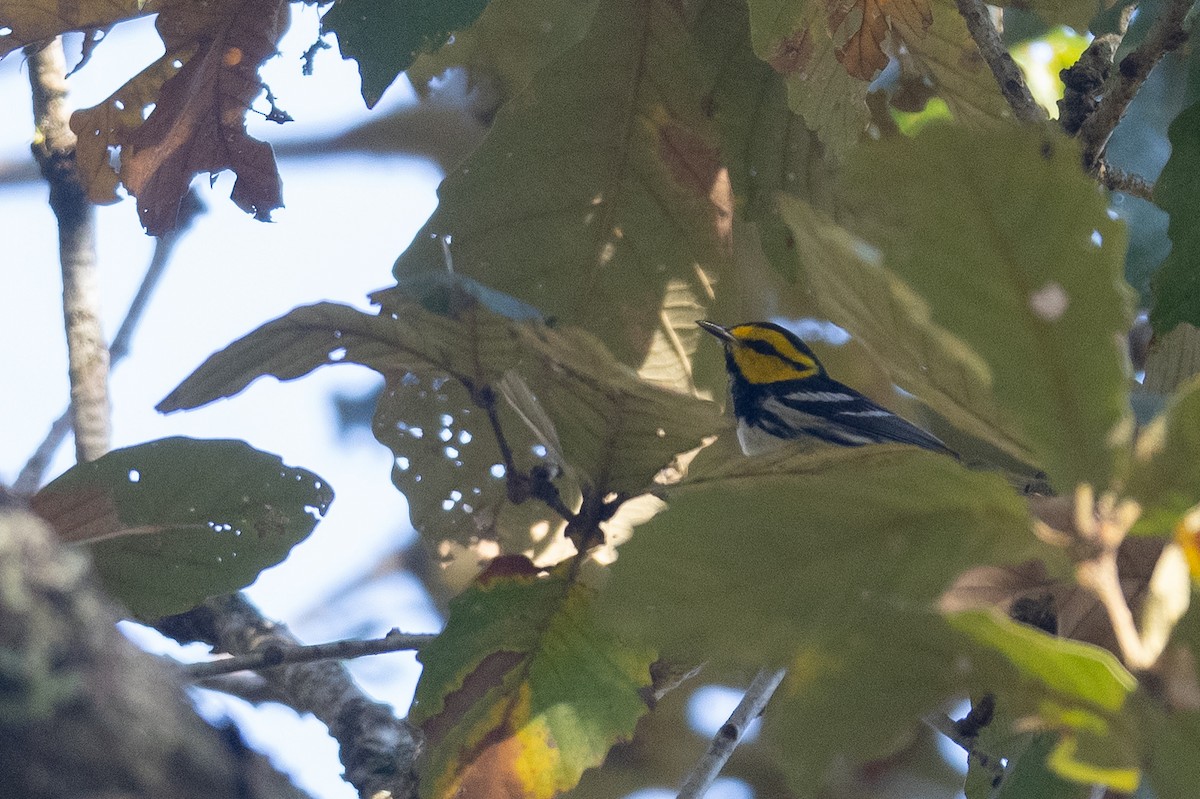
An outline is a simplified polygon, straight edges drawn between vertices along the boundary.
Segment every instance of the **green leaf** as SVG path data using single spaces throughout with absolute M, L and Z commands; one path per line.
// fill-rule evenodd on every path
M 540 71 L 520 96 L 502 107 L 484 143 L 439 189 L 440 206 L 394 267 L 398 280 L 445 269 L 440 237 L 449 236 L 456 270 L 541 310 L 549 320 L 584 328 L 602 340 L 621 362 L 640 368 L 652 351 L 667 354 L 676 360 L 677 387 L 689 388 L 690 359 L 701 334 L 691 321 L 703 315 L 711 300 L 711 285 L 727 262 L 732 202 L 715 135 L 703 114 L 698 60 L 677 6 L 665 0 L 603 0 L 587 37 Z
M 613 611 L 690 656 L 728 660 L 739 666 L 782 665 L 805 640 L 805 624 L 817 624 L 823 608 L 850 608 L 862 603 L 867 590 L 871 606 L 896 602 L 906 607 L 927 608 L 966 566 L 1013 559 L 1040 548 L 1029 530 L 1026 510 L 1000 477 L 967 471 L 951 458 L 900 446 L 818 449 L 797 453 L 793 448 L 753 458 L 734 456 L 726 437 L 697 456 L 684 483 L 664 490 L 668 508 L 639 529 L 622 551 L 610 588 Z M 744 619 L 756 619 L 757 629 L 748 637 Z M 795 568 L 764 569 L 767 563 L 795 564 Z
M 96 460 L 73 467 L 36 494 L 32 506 L 68 540 L 89 545 L 96 569 L 107 590 L 140 618 L 151 619 L 188 610 L 209 597 L 233 592 L 253 582 L 261 571 L 284 560 L 291 548 L 308 536 L 334 499 L 331 487 L 313 473 L 283 464 L 280 458 L 235 440 L 201 440 L 173 437 L 113 451 Z
M 943 700 L 963 689 L 968 675 L 945 666 L 959 661 L 963 643 L 934 611 L 934 603 L 959 572 L 970 565 L 1015 560 L 1040 549 L 1030 531 L 1025 508 L 999 477 L 969 472 L 948 457 L 900 446 L 822 449 L 744 458 L 725 437 L 696 456 L 684 483 L 664 489 L 668 508 L 637 529 L 632 540 L 623 546 L 602 600 L 606 613 L 625 634 L 638 633 L 659 645 L 666 657 L 687 662 L 710 661 L 708 674 L 743 673 L 768 665 L 787 665 L 789 676 L 766 718 L 800 783 L 810 787 L 837 754 L 859 761 L 881 753 L 900 733 Z
M 913 77 L 929 84 L 929 89 L 936 92 L 959 122 L 972 127 L 995 127 L 999 121 L 1010 117 L 1011 113 L 986 62 L 981 57 L 954 2 L 947 0 L 931 0 L 932 24 L 927 31 L 915 30 L 899 19 L 892 19 L 892 30 L 903 42 L 912 59 L 901 59 L 901 69 L 907 71 L 915 67 L 917 74 Z
M 968 611 L 948 616 L 951 624 L 977 641 L 998 651 L 1014 665 L 1022 675 L 1039 683 L 1062 698 L 1089 704 L 1106 711 L 1119 711 L 1138 683 L 1111 653 L 1094 645 L 1050 635 L 1037 629 L 988 612 Z
M 585 769 L 600 764 L 613 743 L 631 738 L 637 720 L 648 710 L 643 690 L 649 687 L 653 653 L 630 648 L 595 625 L 591 611 L 592 591 L 558 571 L 541 575 L 526 558 L 508 557 L 495 560 L 470 589 L 453 601 L 445 630 L 418 655 L 424 667 L 409 718 L 427 733 L 420 794 L 424 797 L 501 795 L 501 785 L 523 797 L 548 799 L 575 785 Z
M 1156 337 L 1152 340 L 1146 360 L 1144 378 L 1140 392 L 1162 400 L 1173 394 L 1194 377 L 1200 374 L 1200 328 L 1185 322 L 1178 324 L 1168 335 Z
M 1138 440 L 1132 470 L 1124 493 L 1141 504 L 1143 513 L 1134 528 L 1134 532 L 1161 536 L 1170 535 L 1182 515 L 1200 502 L 1200 459 L 1196 456 L 1200 449 L 1200 380 L 1193 379 L 1181 389 L 1165 413 L 1142 430 Z
M 932 320 L 928 303 L 876 258 L 871 248 L 804 203 L 787 197 L 780 197 L 781 214 L 793 233 L 795 250 L 806 266 L 803 283 L 815 295 L 817 306 L 833 322 L 846 329 L 886 367 L 890 378 L 959 428 L 1026 463 L 1034 461 L 1016 420 L 995 404 L 988 367 L 971 348 Z
M 435 52 L 445 44 L 452 33 L 469 27 L 485 9 L 488 0 L 338 0 L 322 19 L 322 33 L 337 33 L 339 47 L 344 58 L 357 60 L 362 81 L 362 95 L 369 109 L 373 107 L 400 73 L 407 69 L 420 54 Z
M 1024 438 L 1060 490 L 1084 481 L 1106 487 L 1127 443 L 1130 426 L 1123 342 L 1130 324 L 1129 291 L 1121 275 L 1125 246 L 1122 226 L 1109 218 L 1105 197 L 1081 171 L 1075 143 L 1031 128 L 975 132 L 935 125 L 914 139 L 896 138 L 870 145 L 847 171 L 843 196 L 854 230 L 881 250 L 883 263 L 928 303 L 932 321 L 974 349 L 987 365 L 997 404 L 1022 423 Z
M 1060 733 L 1047 758 L 1047 765 L 1059 776 L 1074 782 L 1103 784 L 1124 792 L 1131 792 L 1140 781 L 1140 730 L 1127 701 L 1137 686 L 1137 681 L 1110 652 L 1094 645 L 1055 636 L 991 612 L 969 611 L 948 615 L 949 624 L 1003 658 L 1014 673 L 992 664 L 989 668 L 1005 678 L 993 677 L 993 684 L 1002 685 L 996 704 L 1005 706 L 1008 714 L 1034 713 L 1045 727 Z
M 360 363 L 381 372 L 387 382 L 376 411 L 373 432 L 396 456 L 393 480 L 409 500 L 414 525 L 420 531 L 462 541 L 477 537 L 498 538 L 517 552 L 532 546 L 531 527 L 546 523 L 553 529 L 563 520 L 542 504 L 531 501 L 514 508 L 507 491 L 499 448 L 479 399 L 486 388 L 495 395 L 500 421 L 517 467 L 527 471 L 547 460 L 531 451 L 538 443 L 560 451 L 571 478 L 561 490 L 569 504 L 579 487 L 627 495 L 641 494 L 676 454 L 696 447 L 721 424 L 715 404 L 651 385 L 615 361 L 603 346 L 581 331 L 510 320 L 490 312 L 468 294 L 455 295 L 451 316 L 431 312 L 394 289 L 374 296 L 384 307 L 378 317 L 330 302 L 297 309 L 214 354 L 158 406 L 162 412 L 190 408 L 236 393 L 262 374 L 290 380 L 328 363 Z M 531 429 L 501 397 L 500 385 L 514 373 L 548 417 L 554 430 Z
M 1033 736 L 1028 745 L 1008 766 L 1003 783 L 991 799 L 1086 799 L 1093 794 L 1092 785 L 1066 781 L 1047 766 L 1047 759 L 1058 743 L 1056 736 L 1044 733 Z
M 771 264 L 789 281 L 796 280 L 799 267 L 789 231 L 780 219 L 774 196 L 782 190 L 823 206 L 830 202 L 835 165 L 814 134 L 788 105 L 785 79 L 756 56 L 751 46 L 746 4 L 732 0 L 723 0 L 707 4 L 692 27 L 699 51 L 711 54 L 702 65 L 708 72 L 702 79 L 711 86 L 705 99 L 721 137 L 721 144 L 737 203 L 737 218 L 756 225 L 762 247 Z M 730 297 L 748 278 L 746 266 L 741 262 L 736 284 L 720 286 L 718 301 L 730 306 L 748 305 L 743 297 Z
M 1152 280 L 1154 303 L 1150 313 L 1151 324 L 1159 335 L 1167 334 L 1181 321 L 1200 326 L 1200 275 L 1194 266 L 1200 258 L 1200 197 L 1194 189 L 1200 178 L 1200 102 L 1184 110 L 1171 124 L 1168 135 L 1173 150 L 1156 183 L 1154 197 L 1156 204 L 1169 213 L 1168 234 L 1172 244 L 1171 251 Z
M 1197 785 L 1196 765 L 1200 756 L 1200 712 L 1193 710 L 1176 710 L 1168 714 L 1156 710 L 1149 714 L 1150 718 L 1147 749 L 1152 755 L 1148 758 L 1147 777 L 1156 799 L 1188 799 L 1195 796 Z
M 434 52 L 420 55 L 407 71 L 407 75 L 418 91 L 426 92 L 431 81 L 448 70 L 458 68 L 466 70 L 470 86 L 482 84 L 494 88 L 500 101 L 506 102 L 523 90 L 537 72 L 583 38 L 595 12 L 597 0 L 583 0 L 565 3 L 558 0 L 491 0 L 473 25 L 456 33 L 453 40 Z

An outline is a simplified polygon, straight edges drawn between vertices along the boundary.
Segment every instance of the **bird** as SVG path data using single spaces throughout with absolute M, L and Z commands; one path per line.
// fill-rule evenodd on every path
M 829 376 L 811 349 L 797 335 L 771 322 L 748 322 L 726 327 L 707 320 L 698 320 L 697 325 L 723 342 L 739 439 L 743 452 L 752 456 L 775 448 L 787 441 L 810 438 L 845 447 L 884 443 L 902 443 L 957 457 L 941 440 Z

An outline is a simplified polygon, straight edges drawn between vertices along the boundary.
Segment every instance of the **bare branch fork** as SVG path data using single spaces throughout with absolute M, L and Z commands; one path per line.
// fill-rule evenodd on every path
M 1112 133 L 1146 79 L 1163 56 L 1181 46 L 1188 38 L 1184 20 L 1194 0 L 1168 0 L 1143 42 L 1122 60 L 1112 75 L 1108 69 L 1124 35 L 1133 7 L 1121 19 L 1116 33 L 1098 37 L 1074 66 L 1062 72 L 1067 88 L 1061 121 L 1065 130 L 1081 140 L 1085 170 L 1107 188 L 1147 200 L 1152 200 L 1153 184 L 1140 176 L 1112 167 L 1103 158 L 1105 148 Z M 958 9 L 1016 118 L 1024 123 L 1042 123 L 1047 117 L 1045 111 L 1035 102 L 1019 69 L 1005 49 L 983 0 L 955 0 Z

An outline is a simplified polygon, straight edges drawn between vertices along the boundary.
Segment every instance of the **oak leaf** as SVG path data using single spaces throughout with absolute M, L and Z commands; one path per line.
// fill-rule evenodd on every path
M 288 23 L 288 4 L 283 0 L 222 0 L 208 3 L 171 3 L 162 10 L 155 24 L 165 46 L 164 55 L 98 105 L 75 113 L 70 124 L 78 137 L 78 160 L 90 199 L 97 203 L 115 202 L 118 182 L 138 198 L 139 217 L 149 233 L 160 236 L 175 225 L 180 203 L 193 177 L 204 172 L 214 174 L 230 168 L 237 176 L 231 198 L 243 210 L 267 221 L 271 211 L 282 206 L 281 182 L 270 146 L 246 134 L 244 116 L 263 88 L 257 69 L 276 52 L 277 44 Z M 120 150 L 119 171 L 110 164 L 110 153 Z

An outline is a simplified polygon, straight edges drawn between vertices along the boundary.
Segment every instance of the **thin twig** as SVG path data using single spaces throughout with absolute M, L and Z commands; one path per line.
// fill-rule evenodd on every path
M 993 774 L 993 786 L 998 785 L 1003 778 L 1005 769 L 1001 759 L 980 751 L 976 747 L 976 736 L 969 736 L 963 734 L 958 723 L 943 713 L 934 713 L 923 718 L 925 724 L 957 745 L 967 753 L 968 759 L 972 759 L 982 767 Z
M 1168 0 L 1143 41 L 1135 50 L 1120 61 L 1118 68 L 1105 85 L 1102 98 L 1095 111 L 1081 126 L 1079 136 L 1082 145 L 1084 166 L 1091 174 L 1097 171 L 1105 148 L 1113 131 L 1141 86 L 1161 58 L 1187 41 L 1188 36 L 1183 26 L 1184 19 L 1194 0 Z
M 311 712 L 328 726 L 331 736 L 338 741 L 346 779 L 357 788 L 361 796 L 375 796 L 382 792 L 393 799 L 408 799 L 416 795 L 415 759 L 419 750 L 419 733 L 397 717 L 390 706 L 374 701 L 361 690 L 342 663 L 329 660 L 285 665 L 259 672 L 275 689 L 288 698 L 287 703 L 302 713 Z M 286 651 L 301 645 L 284 625 L 268 620 L 240 594 L 211 599 L 190 612 L 159 620 L 156 628 L 179 641 L 204 641 L 219 651 L 241 656 L 273 647 Z
M 1097 179 L 1108 189 L 1121 192 L 1148 201 L 1153 201 L 1154 184 L 1140 175 L 1127 172 L 1111 166 L 1102 158 L 1097 167 Z
M 68 351 L 72 424 L 75 434 L 77 461 L 91 461 L 108 451 L 110 443 L 109 403 L 107 382 L 108 356 L 100 320 L 95 241 L 95 214 L 82 183 L 76 163 L 75 137 L 69 127 L 65 58 L 60 37 L 49 42 L 26 47 L 37 137 L 31 149 L 49 186 L 49 204 L 56 217 L 59 231 L 59 252 L 63 281 L 63 305 Z
M 758 672 L 742 699 L 729 718 L 716 733 L 706 752 L 684 781 L 677 799 L 702 799 L 743 737 L 749 724 L 762 713 L 772 695 L 786 674 L 785 670 L 770 671 L 765 669 Z
M 109 369 L 110 373 L 129 354 L 133 337 L 159 281 L 171 259 L 176 247 L 195 219 L 203 210 L 203 205 L 194 190 L 186 194 L 180 208 L 179 226 L 157 239 L 151 259 L 141 283 L 109 348 Z M 69 403 L 67 408 L 54 422 L 44 439 L 22 468 L 13 485 L 14 492 L 27 495 L 35 492 L 40 486 L 50 462 L 72 428 L 72 411 Z
M 275 643 L 269 644 L 257 651 L 242 655 L 205 662 L 184 665 L 183 670 L 187 678 L 193 681 L 245 670 L 257 670 L 289 664 L 308 663 L 325 660 L 347 660 L 367 656 L 407 650 L 417 650 L 437 636 L 430 634 L 405 634 L 394 628 L 384 638 L 370 640 L 350 639 L 316 645 L 283 647 Z
M 1005 48 L 983 0 L 956 0 L 957 6 L 981 54 L 991 70 L 1003 95 L 1008 102 L 1018 120 L 1025 123 L 1040 123 L 1047 119 L 1047 113 L 1033 98 L 1020 70 Z

